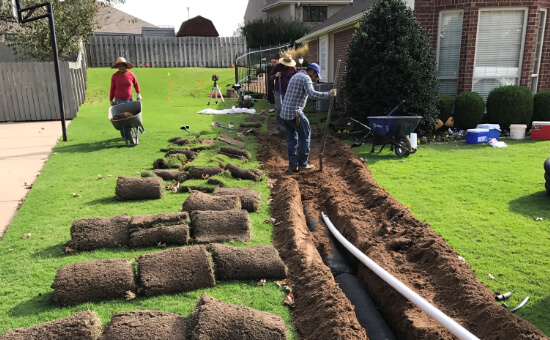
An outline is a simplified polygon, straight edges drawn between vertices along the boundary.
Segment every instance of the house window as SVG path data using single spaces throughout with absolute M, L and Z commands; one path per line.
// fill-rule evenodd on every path
M 451 12 L 440 12 L 438 43 L 438 70 L 439 92 L 448 94 L 454 97 L 458 94 L 458 79 L 460 52 L 462 33 L 463 11 L 455 11 Z
M 473 91 L 476 92 L 486 99 L 491 90 L 497 87 L 507 85 L 518 85 L 521 72 L 521 66 L 527 16 L 526 9 L 512 9 L 498 10 L 494 9 L 492 10 L 480 10 L 479 15 L 477 39 L 473 80 Z
M 304 6 L 303 9 L 303 22 L 324 22 L 327 18 L 327 6 Z
M 533 71 L 531 79 L 531 89 L 533 94 L 536 94 L 538 86 L 540 65 L 541 55 L 543 44 L 543 39 L 545 31 L 545 26 L 547 14 L 547 9 L 541 9 L 539 16 L 538 31 L 536 45 L 536 49 L 535 54 Z

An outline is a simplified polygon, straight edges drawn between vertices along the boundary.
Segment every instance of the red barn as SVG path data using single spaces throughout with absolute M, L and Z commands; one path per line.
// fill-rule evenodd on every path
M 216 29 L 211 20 L 205 18 L 201 16 L 197 16 L 195 17 L 183 22 L 177 34 L 177 37 L 193 36 L 214 37 L 218 37 L 219 35 Z

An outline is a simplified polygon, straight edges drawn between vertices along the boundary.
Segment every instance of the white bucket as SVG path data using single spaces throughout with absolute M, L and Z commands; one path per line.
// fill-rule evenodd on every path
M 417 141 L 418 143 L 417 134 L 415 133 L 411 133 L 409 138 L 410 138 L 411 145 L 412 149 L 417 149 Z
M 511 124 L 510 127 L 510 139 L 524 139 L 527 126 L 528 125 L 522 124 Z

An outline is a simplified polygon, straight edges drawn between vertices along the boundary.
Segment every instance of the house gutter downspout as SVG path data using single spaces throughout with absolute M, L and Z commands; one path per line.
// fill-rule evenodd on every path
M 359 250 L 352 244 L 338 231 L 324 212 L 322 212 L 322 216 L 325 223 L 331 232 L 342 245 L 352 254 L 377 275 L 407 299 L 416 305 L 460 339 L 467 340 L 479 339 L 456 322 L 402 283 Z

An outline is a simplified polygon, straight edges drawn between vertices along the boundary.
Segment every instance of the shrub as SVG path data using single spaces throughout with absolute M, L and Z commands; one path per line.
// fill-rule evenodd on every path
M 466 129 L 475 128 L 482 120 L 484 112 L 484 102 L 482 97 L 475 92 L 466 91 L 458 94 L 454 102 L 454 118 L 455 126 L 460 129 Z
M 240 35 L 246 37 L 247 46 L 250 48 L 257 48 L 262 46 L 277 45 L 283 43 L 289 43 L 294 44 L 295 41 L 308 33 L 309 27 L 302 22 L 296 20 L 288 22 L 279 17 L 270 17 L 266 19 L 255 20 L 239 27 L 238 32 Z
M 426 33 L 415 18 L 411 9 L 401 0 L 380 0 L 374 4 L 370 10 L 366 11 L 349 45 L 343 87 L 345 111 L 347 115 L 365 121 L 368 116 L 388 114 L 400 101 L 406 100 L 396 115 L 419 115 L 423 117 L 417 129 L 418 133 L 425 135 L 433 131 L 438 113 L 437 105 L 439 100 L 435 56 Z
M 533 113 L 533 96 L 529 90 L 523 87 L 515 85 L 496 87 L 489 94 L 486 105 L 487 105 L 487 113 L 490 122 L 500 124 L 501 129 L 509 130 L 509 124 L 530 124 Z
M 544 90 L 534 95 L 533 106 L 533 114 L 532 121 L 550 121 L 550 90 Z
M 452 96 L 445 94 L 441 93 L 443 94 L 439 94 L 439 98 L 438 109 L 439 113 L 438 118 L 444 122 L 445 123 L 448 118 L 452 116 L 452 112 L 453 104 L 454 100 Z

